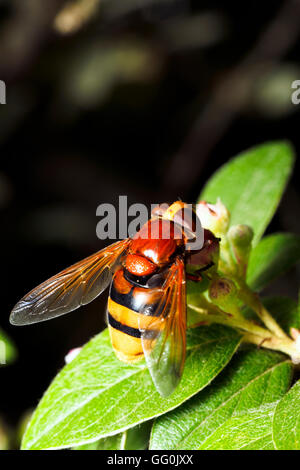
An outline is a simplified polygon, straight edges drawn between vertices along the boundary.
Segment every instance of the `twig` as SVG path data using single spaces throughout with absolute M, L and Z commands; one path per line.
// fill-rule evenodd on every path
M 288 335 L 285 333 L 268 311 L 264 306 L 261 301 L 258 295 L 251 290 L 244 281 L 239 280 L 239 284 L 240 288 L 239 295 L 240 297 L 245 303 L 247 305 L 254 310 L 254 311 L 261 320 L 270 331 L 280 338 L 289 339 Z

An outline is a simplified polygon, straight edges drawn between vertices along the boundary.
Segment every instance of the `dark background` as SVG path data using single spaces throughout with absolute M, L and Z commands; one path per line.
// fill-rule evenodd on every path
M 7 84 L 7 105 L 0 105 L 0 221 L 1 299 L 0 326 L 14 340 L 18 350 L 18 358 L 13 365 L 1 369 L 0 417 L 12 430 L 26 411 L 36 406 L 40 397 L 64 362 L 64 357 L 70 348 L 81 345 L 103 328 L 106 294 L 71 314 L 53 321 L 20 328 L 9 326 L 8 319 L 10 310 L 25 293 L 65 267 L 106 245 L 96 237 L 96 207 L 103 202 L 117 203 L 119 195 L 128 195 L 128 203 L 141 202 L 146 204 L 175 200 L 179 196 L 188 202 L 195 201 L 208 177 L 232 156 L 254 145 L 273 139 L 290 139 L 298 154 L 300 149 L 299 108 L 291 103 L 291 83 L 300 77 L 299 51 L 300 39 L 300 1 L 246 2 L 227 2 L 180 0 L 84 0 L 67 2 L 57 0 L 0 0 L 0 78 Z M 298 179 L 294 175 L 279 210 L 268 230 L 299 232 L 299 204 Z M 267 291 L 297 297 L 297 274 L 295 269 L 283 280 L 278 281 Z

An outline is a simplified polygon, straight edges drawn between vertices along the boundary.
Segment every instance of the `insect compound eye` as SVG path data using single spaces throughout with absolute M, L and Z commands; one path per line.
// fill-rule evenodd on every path
M 195 265 L 202 269 L 209 266 L 213 265 L 216 267 L 218 266 L 219 256 L 219 239 L 214 236 L 213 233 L 208 230 L 204 229 L 204 242 L 203 246 L 200 250 L 189 256 L 188 264 Z

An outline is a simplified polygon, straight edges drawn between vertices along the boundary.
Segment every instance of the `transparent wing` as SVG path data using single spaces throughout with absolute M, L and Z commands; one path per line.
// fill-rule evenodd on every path
M 113 272 L 118 265 L 121 257 L 129 245 L 130 239 L 126 239 L 115 243 L 75 264 L 49 279 L 31 291 L 18 302 L 13 309 L 10 316 L 10 322 L 15 325 L 24 325 L 47 320 L 64 314 L 72 311 L 83 305 L 88 303 L 95 299 L 110 283 Z
M 155 385 L 157 389 L 162 396 L 167 396 L 172 393 L 180 381 L 184 367 L 186 347 L 186 292 L 185 269 L 183 258 L 178 257 L 170 269 L 161 290 L 160 298 L 155 307 L 155 309 L 151 309 L 151 318 L 147 324 L 147 328 L 143 327 L 141 318 L 140 328 L 142 344 L 146 362 Z M 141 313 L 147 314 L 149 308 L 145 305 L 145 310 L 141 309 Z

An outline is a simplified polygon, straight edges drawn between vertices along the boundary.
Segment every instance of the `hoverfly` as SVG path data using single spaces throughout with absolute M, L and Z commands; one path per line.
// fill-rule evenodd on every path
M 72 311 L 92 301 L 110 285 L 107 313 L 107 321 L 112 345 L 117 357 L 122 361 L 132 363 L 140 360 L 144 357 L 156 388 L 162 396 L 168 396 L 179 383 L 184 367 L 186 348 L 186 280 L 189 276 L 186 272 L 185 265 L 191 255 L 186 242 L 196 236 L 194 228 L 197 217 L 195 209 L 178 200 L 166 209 L 159 206 L 152 211 L 151 219 L 131 238 L 119 241 L 77 263 L 57 274 L 28 293 L 16 304 L 10 316 L 10 322 L 14 325 L 25 325 L 50 319 Z M 165 238 L 162 233 L 168 224 L 169 237 Z M 194 280 L 202 280 L 200 275 L 189 277 Z

